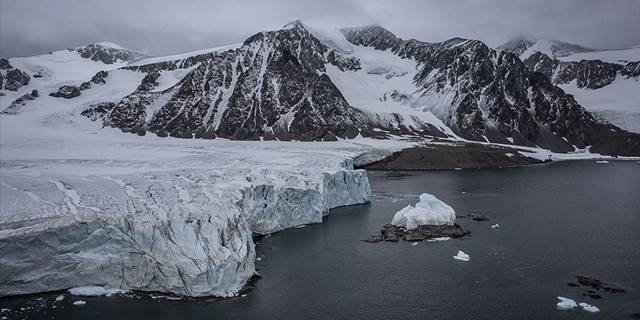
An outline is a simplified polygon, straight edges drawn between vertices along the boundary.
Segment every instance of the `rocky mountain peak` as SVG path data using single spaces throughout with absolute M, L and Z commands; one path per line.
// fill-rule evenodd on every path
M 356 45 L 360 45 L 369 47 L 373 47 L 378 50 L 384 50 L 398 46 L 402 40 L 397 37 L 393 33 L 381 26 L 376 24 L 375 24 L 358 27 L 345 28 L 341 29 L 342 32 L 348 41 Z
M 134 62 L 148 57 L 147 55 L 127 49 L 110 42 L 98 42 L 100 43 L 91 44 L 84 46 L 68 49 L 70 51 L 75 51 L 79 53 L 81 57 L 102 62 L 106 64 L 112 64 L 118 62 Z
M 523 59 L 525 59 L 537 52 L 540 52 L 555 58 L 565 57 L 574 54 L 594 51 L 594 49 L 579 45 L 551 38 L 535 38 L 517 37 L 510 40 L 496 49 L 513 53 Z

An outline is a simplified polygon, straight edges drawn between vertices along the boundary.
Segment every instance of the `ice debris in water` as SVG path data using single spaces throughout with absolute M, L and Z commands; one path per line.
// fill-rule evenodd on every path
M 418 242 L 415 242 L 411 244 L 413 246 L 418 245 Z
M 434 238 L 426 240 L 428 242 L 437 242 L 446 241 L 452 239 L 449 237 L 438 237 Z
M 87 286 L 83 287 L 77 287 L 69 289 L 68 292 L 73 295 L 82 296 L 104 296 L 109 297 L 116 294 L 122 294 L 127 293 L 127 290 L 116 288 L 97 286 Z
M 601 164 L 607 164 L 610 162 L 606 160 L 598 160 L 600 161 L 596 161 L 596 163 Z
M 468 262 L 470 260 L 470 256 L 462 251 L 460 250 L 458 250 L 457 254 L 454 256 L 452 257 L 455 259 Z
M 577 305 L 575 301 L 571 299 L 563 297 L 558 296 L 557 298 L 561 301 L 557 303 L 557 308 L 563 310 L 568 310 L 578 306 Z
M 499 224 L 495 224 L 490 227 L 494 229 L 499 229 L 500 227 L 500 225 Z
M 55 300 L 56 301 L 58 302 L 64 300 L 64 295 L 58 295 Z
M 409 205 L 396 213 L 393 218 L 391 224 L 399 227 L 403 227 L 407 230 L 412 230 L 421 225 L 454 225 L 456 216 L 454 209 L 431 194 L 424 193 L 419 196 L 419 201 L 414 207 Z
M 579 306 L 581 306 L 583 310 L 594 313 L 601 311 L 595 306 L 591 305 L 587 303 L 581 302 L 583 303 L 579 303 Z
M 79 301 L 74 301 L 73 304 L 77 306 L 81 306 L 86 304 L 86 302 L 82 300 L 77 300 Z

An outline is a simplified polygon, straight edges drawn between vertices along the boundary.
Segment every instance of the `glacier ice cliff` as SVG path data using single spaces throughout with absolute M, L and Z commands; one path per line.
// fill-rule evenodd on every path
M 290 160 L 282 165 L 265 164 L 253 167 L 248 155 L 244 166 L 215 166 L 235 156 L 229 156 L 211 165 L 214 169 L 201 168 L 210 158 L 203 157 L 198 165 L 191 164 L 192 168 L 172 168 L 176 159 L 160 167 L 152 161 L 142 163 L 113 164 L 109 162 L 90 160 L 3 160 L 0 193 L 0 282 L 0 296 L 24 294 L 95 285 L 132 290 L 169 292 L 189 296 L 234 296 L 255 272 L 255 250 L 251 233 L 266 234 L 303 224 L 319 223 L 331 208 L 368 202 L 370 192 L 369 182 L 364 170 L 354 170 L 352 160 L 345 153 Z M 201 155 L 189 154 L 190 160 Z M 140 170 L 128 169 L 139 165 Z

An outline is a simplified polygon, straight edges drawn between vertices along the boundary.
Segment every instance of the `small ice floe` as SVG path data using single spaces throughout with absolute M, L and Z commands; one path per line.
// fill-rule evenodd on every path
M 64 300 L 64 295 L 58 295 L 55 299 L 56 302 L 59 302 Z
M 10 309 L 6 308 L 2 308 L 1 310 L 0 308 L 0 313 L 5 313 L 10 311 Z
M 452 239 L 449 237 L 438 237 L 434 238 L 426 240 L 428 242 L 437 242 L 446 241 Z
M 587 303 L 582 302 L 578 304 L 583 310 L 594 313 L 601 311 L 595 306 L 591 305 Z
M 182 300 L 182 297 L 176 296 L 163 295 L 159 295 L 149 294 L 149 298 L 150 297 L 155 300 L 156 299 L 177 300 Z
M 495 224 L 490 227 L 493 229 L 499 229 L 500 227 L 500 225 L 499 224 Z
M 411 244 L 413 246 L 418 245 L 418 242 L 415 242 Z
M 248 296 L 246 295 L 248 294 L 242 294 L 241 297 L 243 297 L 243 298 Z
M 257 256 L 256 261 L 262 261 L 262 257 L 258 257 Z
M 463 170 L 463 169 L 459 167 L 455 167 L 457 168 L 454 168 L 454 170 L 458 171 Z
M 557 308 L 561 310 L 569 310 L 573 308 L 577 307 L 577 305 L 575 301 L 571 299 L 563 297 L 558 296 L 557 298 L 561 301 L 557 303 Z
M 86 286 L 84 287 L 77 287 L 69 289 L 68 292 L 73 295 L 82 296 L 104 296 L 109 297 L 113 295 L 120 294 L 124 294 L 129 291 L 117 288 L 97 286 Z
M 508 157 L 512 157 L 515 155 L 512 153 L 506 153 L 504 154 Z
M 407 230 L 412 230 L 422 225 L 454 225 L 456 217 L 454 209 L 431 194 L 424 193 L 420 195 L 418 203 L 414 206 L 409 205 L 396 213 L 393 218 L 391 224 L 399 227 L 403 227 Z
M 467 262 L 470 260 L 470 256 L 462 251 L 460 249 L 455 256 L 453 256 L 454 259 L 463 261 Z
M 597 161 L 596 162 L 596 163 L 601 164 L 607 164 L 610 162 L 606 160 L 599 160 Z
M 86 302 L 82 300 L 76 300 L 78 301 L 74 301 L 73 304 L 77 306 L 82 306 L 86 304 Z

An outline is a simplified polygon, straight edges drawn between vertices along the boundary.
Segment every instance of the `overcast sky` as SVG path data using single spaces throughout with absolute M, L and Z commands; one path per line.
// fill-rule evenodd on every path
M 34 55 L 59 49 L 103 41 L 114 42 L 122 46 L 151 55 L 163 55 L 190 51 L 241 42 L 249 36 L 260 31 L 274 29 L 298 18 L 309 24 L 340 27 L 378 23 L 403 38 L 414 38 L 426 41 L 440 41 L 457 36 L 482 40 L 492 46 L 498 45 L 515 35 L 522 34 L 538 37 L 551 37 L 597 48 L 621 48 L 640 44 L 640 0 L 449 0 L 401 0 L 383 1 L 361 0 L 317 0 L 313 1 L 291 0 L 248 1 L 182 0 L 165 1 L 153 0 L 0 0 L 0 55 L 9 57 Z

